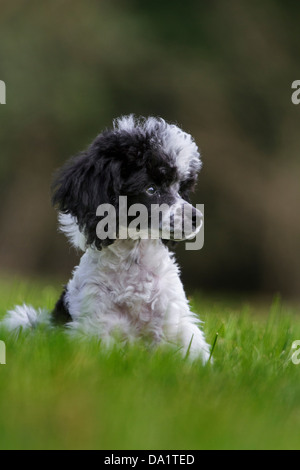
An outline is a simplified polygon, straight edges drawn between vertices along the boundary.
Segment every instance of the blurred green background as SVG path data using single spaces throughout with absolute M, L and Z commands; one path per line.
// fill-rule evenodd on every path
M 166 2 L 155 0 L 144 2 L 133 0 L 88 1 L 64 0 L 48 2 L 17 0 L 2 0 L 0 6 L 0 79 L 6 82 L 8 104 L 0 106 L 0 270 L 2 274 L 51 278 L 67 281 L 71 270 L 80 257 L 68 247 L 64 236 L 57 234 L 56 214 L 50 203 L 50 186 L 53 173 L 67 158 L 86 147 L 94 137 L 116 117 L 123 114 L 158 115 L 177 123 L 194 136 L 201 150 L 204 164 L 193 203 L 205 203 L 205 246 L 201 252 L 177 250 L 183 279 L 188 291 L 199 289 L 209 292 L 221 291 L 260 294 L 279 292 L 287 298 L 300 296 L 300 220 L 299 213 L 300 191 L 300 107 L 291 103 L 291 82 L 300 78 L 299 63 L 300 52 L 299 31 L 300 3 L 284 0 L 226 0 L 204 2 L 192 0 Z

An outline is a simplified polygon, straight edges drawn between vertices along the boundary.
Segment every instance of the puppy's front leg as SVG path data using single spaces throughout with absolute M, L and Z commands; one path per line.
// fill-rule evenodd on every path
M 204 364 L 208 361 L 210 354 L 210 347 L 207 343 L 203 332 L 201 329 L 201 323 L 197 316 L 190 311 L 187 300 L 184 297 L 181 301 L 173 302 L 175 301 L 170 302 L 165 319 L 164 326 L 164 336 L 168 342 L 177 344 L 181 349 L 182 353 L 185 358 L 188 354 L 189 359 L 194 360 L 200 358 Z
M 178 328 L 179 341 L 182 345 L 182 348 L 184 356 L 188 355 L 188 358 L 192 360 L 200 358 L 204 365 L 208 361 L 210 354 L 210 347 L 207 343 L 203 332 L 200 327 L 200 321 L 191 313 L 187 316 L 183 316 L 180 321 Z

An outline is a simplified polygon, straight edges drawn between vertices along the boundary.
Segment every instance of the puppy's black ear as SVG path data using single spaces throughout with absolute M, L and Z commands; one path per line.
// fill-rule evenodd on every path
M 101 154 L 95 146 L 91 146 L 88 150 L 71 159 L 59 170 L 55 176 L 52 188 L 53 193 L 52 202 L 62 213 L 69 214 L 76 218 L 80 231 L 85 235 L 87 245 L 95 244 L 98 249 L 113 242 L 113 240 L 99 240 L 96 233 L 96 228 L 100 218 L 96 216 L 98 206 L 105 203 L 115 205 L 118 198 L 120 169 L 118 160 L 110 159 L 106 156 Z

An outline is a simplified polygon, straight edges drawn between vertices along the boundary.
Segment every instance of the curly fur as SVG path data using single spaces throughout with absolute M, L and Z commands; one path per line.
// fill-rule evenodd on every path
M 59 226 L 74 246 L 84 252 L 80 262 L 52 313 L 52 323 L 65 323 L 70 331 L 99 337 L 106 345 L 116 341 L 129 341 L 142 337 L 153 343 L 164 341 L 180 347 L 185 355 L 188 350 L 191 358 L 200 357 L 204 363 L 209 359 L 209 349 L 200 326 L 200 321 L 190 309 L 180 278 L 180 273 L 173 254 L 170 250 L 170 243 L 175 243 L 174 239 L 123 240 L 118 238 L 119 222 L 117 218 L 117 238 L 98 239 L 96 230 L 99 219 L 97 208 L 102 204 L 111 204 L 118 212 L 119 196 L 127 196 L 129 205 L 139 202 L 150 208 L 152 204 L 167 204 L 173 207 L 190 207 L 189 192 L 194 189 L 201 164 L 199 151 L 192 137 L 173 124 L 169 124 L 160 118 L 136 118 L 132 115 L 114 120 L 113 127 L 99 134 L 87 150 L 70 159 L 56 174 L 53 185 L 53 203 L 59 210 Z M 30 307 L 23 306 L 11 311 L 4 322 L 10 329 L 31 327 L 39 321 L 39 315 Z M 159 188 L 157 194 L 149 196 L 144 189 L 152 184 Z M 176 216 L 174 211 L 173 224 L 182 223 Z

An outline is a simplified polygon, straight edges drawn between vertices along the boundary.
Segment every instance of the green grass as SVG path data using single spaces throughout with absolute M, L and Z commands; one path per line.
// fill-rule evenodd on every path
M 205 332 L 211 345 L 218 332 L 218 340 L 213 351 L 214 364 L 203 367 L 199 363 L 189 364 L 164 348 L 149 352 L 142 344 L 106 353 L 95 340 L 77 342 L 69 338 L 61 331 L 47 331 L 43 329 L 20 335 L 17 341 L 0 330 L 0 339 L 6 342 L 7 365 L 0 365 L 0 449 L 168 449 L 300 449 L 300 367 L 293 364 L 290 359 L 292 341 L 300 339 L 300 319 L 295 309 L 282 305 L 278 299 L 268 306 L 227 300 L 203 299 L 197 294 L 190 302 L 205 321 Z M 16 303 L 30 302 L 35 306 L 51 307 L 60 291 L 39 283 L 11 282 L 3 280 L 0 284 L 0 317 Z

